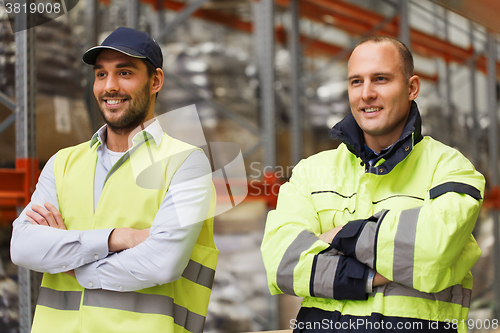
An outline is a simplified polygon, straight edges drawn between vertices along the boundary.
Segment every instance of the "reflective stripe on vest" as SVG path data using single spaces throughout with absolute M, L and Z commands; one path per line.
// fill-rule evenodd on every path
M 194 333 L 202 333 L 205 320 L 205 317 L 190 311 L 186 308 L 174 303 L 173 298 L 163 295 L 145 294 L 134 292 L 117 292 L 99 289 L 89 289 L 84 291 L 83 306 L 89 306 L 136 312 L 141 313 L 165 315 L 173 317 L 175 324 L 183 327 L 187 330 Z M 43 287 L 40 290 L 38 305 L 41 305 L 60 310 L 79 310 L 82 292 L 74 291 L 59 291 Z
M 215 274 L 215 270 L 212 269 L 192 260 L 190 260 L 182 275 L 185 278 L 191 281 L 211 289 L 213 284 Z
M 82 295 L 82 291 L 59 291 L 44 287 L 40 287 L 37 305 L 49 307 L 54 309 L 63 310 L 72 310 L 76 311 L 79 310 Z

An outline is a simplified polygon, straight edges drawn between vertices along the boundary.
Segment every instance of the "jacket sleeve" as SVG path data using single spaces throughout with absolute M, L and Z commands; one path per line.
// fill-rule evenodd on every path
M 482 253 L 471 234 L 478 216 L 484 191 L 484 178 L 462 155 L 443 158 L 434 171 L 433 183 L 426 196 L 423 205 L 417 208 L 402 210 L 395 207 L 369 219 L 349 222 L 333 241 L 332 246 L 346 254 L 373 268 L 386 278 L 424 292 L 435 293 L 462 282 Z
M 318 215 L 310 198 L 311 193 L 309 189 L 307 177 L 307 169 L 302 161 L 294 168 L 293 175 L 288 183 L 281 186 L 276 210 L 270 212 L 267 219 L 264 237 L 261 248 L 271 294 L 283 293 L 305 297 L 309 296 L 339 299 L 367 299 L 365 288 L 369 270 L 367 266 L 352 258 L 341 255 L 328 244 L 317 238 L 322 232 L 319 221 Z

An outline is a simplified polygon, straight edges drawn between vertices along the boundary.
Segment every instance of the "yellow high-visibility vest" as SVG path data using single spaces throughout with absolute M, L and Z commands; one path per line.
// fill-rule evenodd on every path
M 181 278 L 172 282 L 132 292 L 118 292 L 99 289 L 85 289 L 72 277 L 64 273 L 54 274 L 44 274 L 33 324 L 32 332 L 90 333 L 105 332 L 183 332 L 202 333 L 205 321 L 218 255 L 218 251 L 213 240 L 213 217 L 215 209 L 215 191 L 212 185 L 212 194 L 210 208 L 189 262 Z M 173 175 L 192 151 L 197 148 L 164 135 L 160 146 L 147 142 L 138 145 L 123 164 L 109 173 L 101 194 L 98 205 L 94 212 L 94 175 L 97 159 L 97 143 L 90 147 L 88 142 L 59 151 L 53 165 L 60 211 L 68 230 L 85 230 L 124 227 L 142 229 L 150 227 L 164 198 Z M 148 189 L 137 185 L 135 174 L 151 165 L 151 157 L 160 162 L 164 172 L 165 185 L 163 189 Z

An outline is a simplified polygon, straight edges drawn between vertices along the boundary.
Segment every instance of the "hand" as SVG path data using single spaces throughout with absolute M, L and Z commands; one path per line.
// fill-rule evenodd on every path
M 343 227 L 344 226 L 338 226 L 340 227 L 336 227 L 320 235 L 319 238 L 325 242 L 330 244 L 333 240 L 336 235 Z
M 71 270 L 64 272 L 64 273 L 69 275 L 75 278 L 76 278 L 76 276 L 73 268 L 72 270 Z
M 111 233 L 109 237 L 108 243 L 108 247 L 110 252 L 116 252 L 132 248 L 136 246 L 146 240 L 149 236 L 150 228 L 141 230 L 129 228 L 115 228 Z
M 373 280 L 372 286 L 375 287 L 382 285 L 384 285 L 390 282 L 392 282 L 391 281 L 387 279 L 383 276 L 378 273 L 376 273 Z
M 55 206 L 47 202 L 46 202 L 43 207 L 34 204 L 31 207 L 32 210 L 27 210 L 26 214 L 31 223 L 35 225 L 43 225 L 64 230 L 66 229 L 64 222 L 60 213 Z

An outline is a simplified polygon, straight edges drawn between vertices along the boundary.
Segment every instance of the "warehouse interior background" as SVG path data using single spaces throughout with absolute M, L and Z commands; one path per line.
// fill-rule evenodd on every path
M 275 206 L 279 185 L 289 178 L 294 165 L 301 159 L 323 150 L 335 148 L 339 143 L 328 136 L 328 130 L 350 112 L 347 94 L 347 60 L 355 44 L 364 37 L 377 34 L 397 37 L 410 47 L 414 55 L 416 73 L 423 81 L 417 102 L 423 118 L 423 133 L 454 147 L 464 154 L 487 179 L 485 200 L 474 234 L 484 254 L 473 269 L 474 282 L 470 319 L 500 319 L 500 239 L 498 211 L 500 204 L 498 157 L 498 116 L 500 63 L 498 42 L 500 5 L 494 1 L 392 0 L 96 0 L 65 1 L 68 11 L 65 15 L 47 14 L 48 22 L 29 29 L 18 28 L 0 0 L 0 226 L 0 332 L 28 332 L 40 276 L 10 263 L 9 246 L 12 222 L 28 200 L 39 169 L 59 149 L 88 140 L 103 123 L 92 94 L 93 71 L 80 60 L 84 51 L 98 44 L 118 26 L 128 26 L 148 32 L 162 47 L 166 80 L 154 110 L 158 116 L 189 105 L 195 105 L 207 142 L 231 142 L 240 148 L 246 171 L 245 188 L 249 193 L 242 203 L 215 218 L 215 238 L 220 254 L 204 332 L 240 332 L 288 329 L 300 306 L 300 298 L 285 295 L 271 296 L 268 290 L 260 249 L 267 212 Z M 190 133 L 190 119 L 185 119 L 181 127 L 183 132 Z

